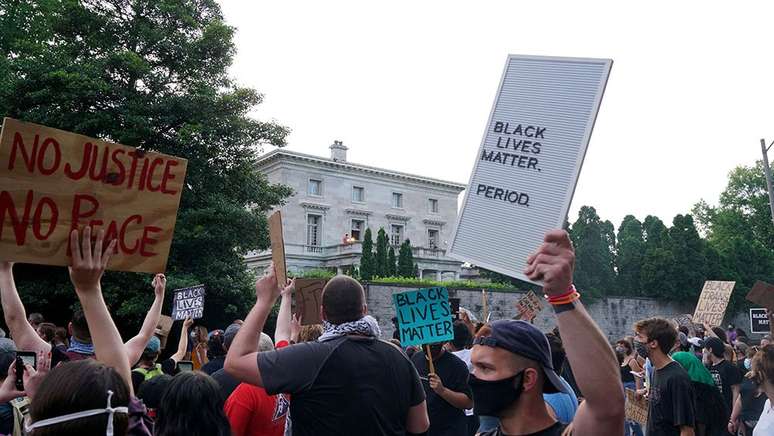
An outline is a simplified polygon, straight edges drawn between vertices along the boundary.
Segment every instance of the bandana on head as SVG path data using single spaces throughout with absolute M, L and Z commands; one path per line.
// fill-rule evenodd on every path
M 336 325 L 324 320 L 323 323 L 324 332 L 318 339 L 319 343 L 343 336 L 353 334 L 368 336 L 372 336 L 378 339 L 381 337 L 381 331 L 376 320 L 371 315 L 367 315 L 356 321 L 348 322 Z

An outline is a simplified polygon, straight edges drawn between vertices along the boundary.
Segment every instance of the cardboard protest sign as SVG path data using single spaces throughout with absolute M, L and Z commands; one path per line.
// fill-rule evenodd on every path
M 204 300 L 206 292 L 204 285 L 198 285 L 196 286 L 179 289 L 173 291 L 173 300 L 172 319 L 176 321 L 188 318 L 197 319 L 203 317 L 204 304 Z
M 770 334 L 770 324 L 766 308 L 750 308 L 750 315 L 751 333 L 766 334 Z
M 673 319 L 677 325 L 677 327 L 682 327 L 684 326 L 689 328 L 689 329 L 693 328 L 694 323 L 693 325 L 692 316 L 689 314 L 684 314 L 674 317 Z
M 747 294 L 746 299 L 754 303 L 758 304 L 771 310 L 774 310 L 774 285 L 772 285 L 762 281 L 756 281 L 749 293 Z
M 447 289 L 442 287 L 434 287 L 393 294 L 393 303 L 396 309 L 401 345 L 408 346 L 428 344 L 448 341 L 454 339 L 452 313 Z
M 694 323 L 703 324 L 707 324 L 711 327 L 721 326 L 727 305 L 735 284 L 735 282 L 723 281 L 706 281 L 692 318 Z
M 295 279 L 295 313 L 301 320 L 302 325 L 318 324 L 322 323 L 320 312 L 322 301 L 322 291 L 327 283 L 327 279 Z
M 626 400 L 625 413 L 626 419 L 637 422 L 643 425 L 647 425 L 648 412 L 649 408 L 648 400 L 644 398 L 637 399 L 634 391 L 630 389 L 626 389 Z
M 5 118 L 0 139 L 0 259 L 21 262 L 63 266 L 70 264 L 69 235 L 72 229 L 92 226 L 93 230 L 105 229 L 106 240 L 117 239 L 116 251 L 107 268 L 113 270 L 156 273 L 165 271 L 187 166 L 187 160 L 158 153 L 145 151 L 31 123 Z
M 159 321 L 155 330 L 154 334 L 159 336 L 161 344 L 162 349 L 166 347 L 166 343 L 173 324 L 173 320 L 170 316 L 160 315 Z
M 272 258 L 274 265 L 277 282 L 283 288 L 287 280 L 287 273 L 285 257 L 284 241 L 281 215 L 281 211 L 275 211 L 269 218 L 269 229 L 272 254 Z
M 532 321 L 542 309 L 542 303 L 540 299 L 533 291 L 530 291 L 516 303 L 516 307 L 518 314 L 517 319 L 528 321 Z
M 610 59 L 586 59 L 509 55 L 497 94 L 475 162 L 451 244 L 449 255 L 454 258 L 525 281 L 530 281 L 522 272 L 528 256 L 540 246 L 547 231 L 563 227 L 612 64 Z

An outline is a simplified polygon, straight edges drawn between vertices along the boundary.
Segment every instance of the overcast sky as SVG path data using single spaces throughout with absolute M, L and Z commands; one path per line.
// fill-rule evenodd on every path
M 613 58 L 614 64 L 572 204 L 570 220 L 574 222 L 580 205 L 594 205 L 601 216 L 617 224 L 630 213 L 641 219 L 651 213 L 670 223 L 675 214 L 687 212 L 701 197 L 714 204 L 725 186 L 728 172 L 737 165 L 751 165 L 761 157 L 759 139 L 774 139 L 774 4 L 753 7 L 739 1 L 717 8 L 714 2 L 651 2 L 635 5 L 630 2 L 584 2 L 520 1 L 516 2 L 396 1 L 379 3 L 359 1 L 260 1 L 228 0 L 221 2 L 227 22 L 237 28 L 237 54 L 231 72 L 241 85 L 253 87 L 265 94 L 265 101 L 254 114 L 258 119 L 275 120 L 291 128 L 287 149 L 328 157 L 328 147 L 336 138 L 349 147 L 348 161 L 464 183 L 468 181 L 508 54 Z

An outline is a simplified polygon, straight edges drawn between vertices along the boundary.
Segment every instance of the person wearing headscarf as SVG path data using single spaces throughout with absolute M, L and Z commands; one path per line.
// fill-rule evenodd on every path
M 694 389 L 694 402 L 696 414 L 696 421 L 695 432 L 696 436 L 718 436 L 725 435 L 727 418 L 729 414 L 722 397 L 711 375 L 707 369 L 695 355 L 689 352 L 675 352 L 671 357 L 681 365 L 688 373 Z

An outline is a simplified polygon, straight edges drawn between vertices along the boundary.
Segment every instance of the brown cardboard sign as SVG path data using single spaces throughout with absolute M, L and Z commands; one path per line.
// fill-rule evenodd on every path
M 647 399 L 643 398 L 637 399 L 634 391 L 630 389 L 626 389 L 626 400 L 625 413 L 626 419 L 637 422 L 643 425 L 647 425 L 648 411 L 649 405 Z
M 327 282 L 327 279 L 295 279 L 295 313 L 301 320 L 301 325 L 321 324 L 322 320 L 320 316 L 320 309 L 322 302 L 322 292 Z
M 756 282 L 746 297 L 747 300 L 774 311 L 774 285 L 772 285 L 762 281 L 756 281 Z
M 542 303 L 540 299 L 533 291 L 530 291 L 516 303 L 516 307 L 518 314 L 517 319 L 528 321 L 532 321 L 542 309 Z
M 283 231 L 281 215 L 281 211 L 275 211 L 269 218 L 269 228 L 272 257 L 273 262 L 278 285 L 282 288 L 284 287 L 287 281 L 287 271 L 285 257 Z
M 187 160 L 147 151 L 5 117 L 0 138 L 0 260 L 63 266 L 70 264 L 69 234 L 72 230 L 91 226 L 94 232 L 104 229 L 106 241 L 117 240 L 116 250 L 107 268 L 113 270 L 155 273 L 165 272 L 187 167 Z
M 716 327 L 721 325 L 723 320 L 727 305 L 736 282 L 726 281 L 706 281 L 704 286 L 693 316 L 693 322 L 700 324 L 707 324 L 711 327 Z

